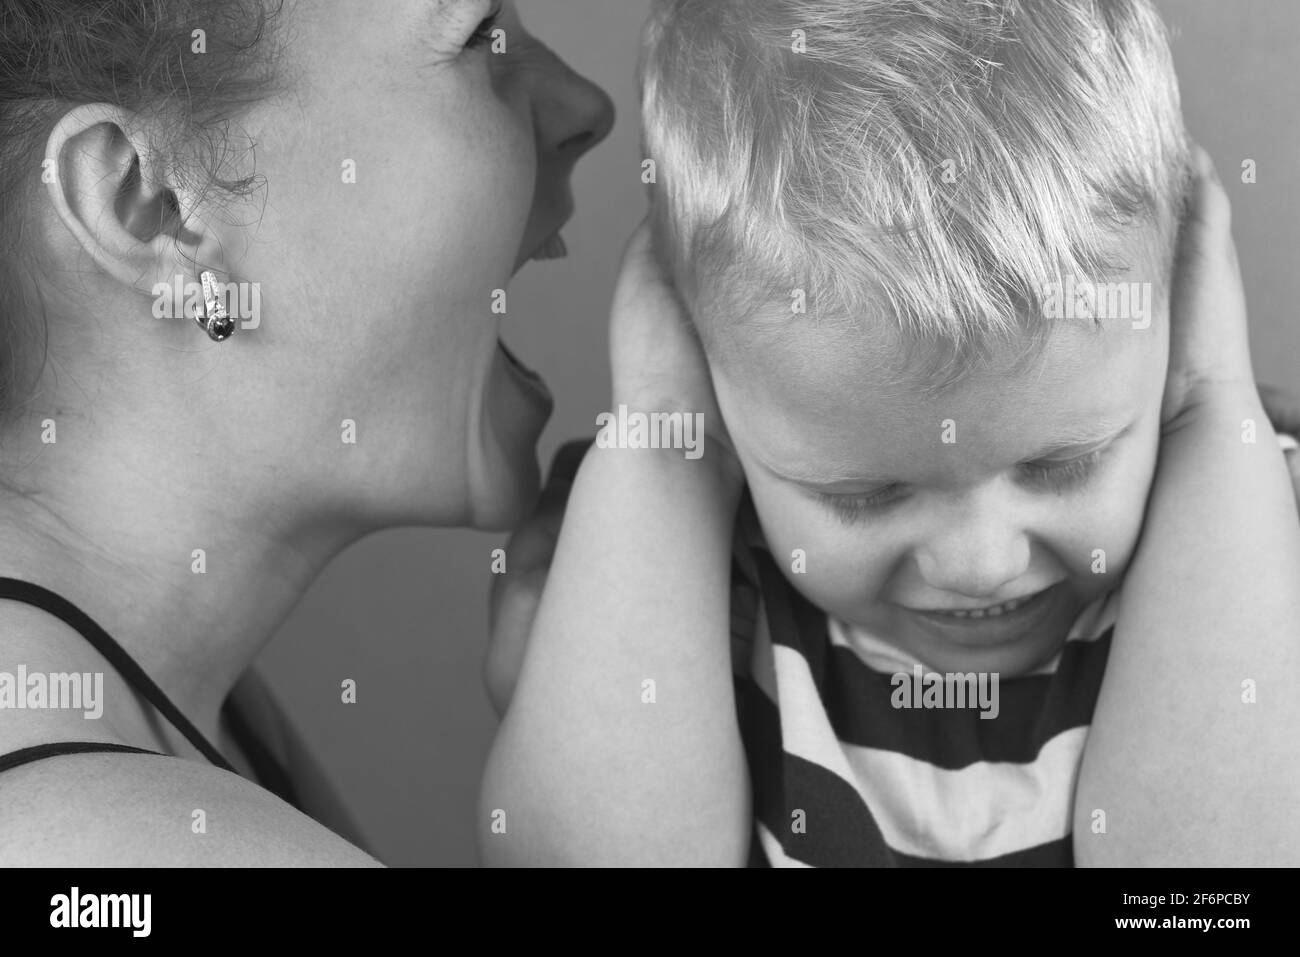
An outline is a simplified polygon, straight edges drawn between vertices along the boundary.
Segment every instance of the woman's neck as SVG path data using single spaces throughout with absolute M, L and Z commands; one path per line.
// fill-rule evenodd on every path
M 294 503 L 258 509 L 252 495 L 222 495 L 202 486 L 171 495 L 163 482 L 145 482 L 119 469 L 77 471 L 89 480 L 83 490 L 74 476 L 42 478 L 39 497 L 0 493 L 0 575 L 34 582 L 72 602 L 110 634 L 210 741 L 217 740 L 221 704 L 327 563 L 360 534 L 312 525 L 291 512 Z M 104 663 L 88 644 L 52 615 L 20 613 L 0 601 L 0 621 L 22 614 L 20 630 L 0 629 L 0 657 L 13 661 L 49 662 L 48 670 L 100 671 Z M 138 726 L 139 707 L 122 704 L 117 714 L 123 726 Z M 106 717 L 112 718 L 114 680 L 106 674 Z

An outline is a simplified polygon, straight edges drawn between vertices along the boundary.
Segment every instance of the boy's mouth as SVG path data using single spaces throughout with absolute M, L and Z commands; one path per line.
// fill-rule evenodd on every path
M 1033 600 L 1043 592 L 1041 592 L 1015 599 L 996 605 L 970 609 L 956 609 L 925 612 L 929 614 L 948 615 L 958 619 L 992 617 L 998 617 L 1018 609 Z
M 984 647 L 1014 642 L 1036 629 L 1055 609 L 1058 597 L 1066 586 L 1064 581 L 1038 592 L 990 606 L 963 609 L 931 610 L 909 609 L 919 624 L 936 637 L 962 645 Z

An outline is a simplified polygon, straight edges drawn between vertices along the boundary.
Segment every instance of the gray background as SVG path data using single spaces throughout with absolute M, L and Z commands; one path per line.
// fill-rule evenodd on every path
M 480 684 L 491 549 L 505 543 L 505 535 L 403 528 L 371 537 L 345 552 L 325 571 L 258 663 L 296 725 L 314 747 L 368 836 L 372 852 L 391 865 L 476 865 L 472 822 L 481 767 L 497 723 Z M 1300 2 L 1292 0 L 1158 0 L 1176 33 L 1175 47 L 1190 129 L 1215 158 L 1234 201 L 1236 231 L 1251 308 L 1253 346 L 1260 379 L 1300 390 L 1300 323 L 1293 318 L 1299 284 L 1300 212 L 1295 184 L 1300 172 L 1300 125 L 1297 120 Z M 529 267 L 513 286 L 504 336 L 523 358 L 544 373 L 557 395 L 556 414 L 542 441 L 543 463 L 566 438 L 594 435 L 595 415 L 609 406 L 605 316 L 623 243 L 644 210 L 634 76 L 638 32 L 648 6 L 644 0 L 520 0 L 519 7 L 531 30 L 616 98 L 620 121 L 611 139 L 583 161 L 574 180 L 579 211 L 565 234 L 572 254 L 566 262 Z M 1258 163 L 1258 184 L 1240 184 L 1240 163 L 1248 157 Z M 357 704 L 340 704 L 340 681 L 357 679 Z

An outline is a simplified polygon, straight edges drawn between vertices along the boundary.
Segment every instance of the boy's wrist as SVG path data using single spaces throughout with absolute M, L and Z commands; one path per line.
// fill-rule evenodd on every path
M 654 393 L 647 398 L 647 394 L 616 389 L 613 401 L 612 421 L 608 420 L 611 430 L 621 428 L 625 416 L 628 420 L 635 415 L 646 416 L 647 439 L 651 438 L 659 420 L 651 417 L 658 415 L 681 415 L 683 419 L 683 438 L 686 417 L 699 424 L 690 437 L 696 445 L 687 456 L 681 448 L 654 449 L 629 447 L 626 451 L 664 453 L 687 459 L 690 466 L 707 470 L 709 476 L 719 482 L 725 491 L 738 497 L 745 484 L 744 474 L 720 414 L 712 397 L 702 402 Z M 597 447 L 602 446 L 598 438 Z
M 726 510 L 735 510 L 744 486 L 743 473 L 732 455 L 707 435 L 689 457 L 685 450 L 676 448 L 629 448 L 595 445 L 584 463 L 604 473 L 606 463 L 620 461 L 617 471 L 626 477 L 637 476 L 632 482 L 654 482 L 673 489 L 673 495 L 687 495 L 700 500 L 706 499 Z
M 669 469 L 675 474 L 696 474 L 727 491 L 739 492 L 744 486 L 743 473 L 731 450 L 707 434 L 690 449 L 667 447 L 623 447 L 598 443 L 591 450 L 593 455 L 629 457 L 634 461 L 656 470 Z

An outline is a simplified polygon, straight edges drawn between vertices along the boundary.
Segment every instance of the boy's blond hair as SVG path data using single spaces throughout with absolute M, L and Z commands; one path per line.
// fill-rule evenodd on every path
M 1161 286 L 1168 280 L 1189 167 L 1188 145 L 1165 27 L 1145 0 L 658 0 L 642 44 L 643 119 L 647 154 L 658 166 L 653 205 L 656 239 L 711 353 L 722 338 L 718 326 L 738 323 L 762 305 L 796 303 L 803 289 L 809 313 L 820 321 L 853 321 L 883 309 L 910 342 L 950 345 L 952 354 L 1042 328 L 1044 288 L 1069 276 L 1099 280 L 1119 267 L 1116 246 L 1136 235 Z

